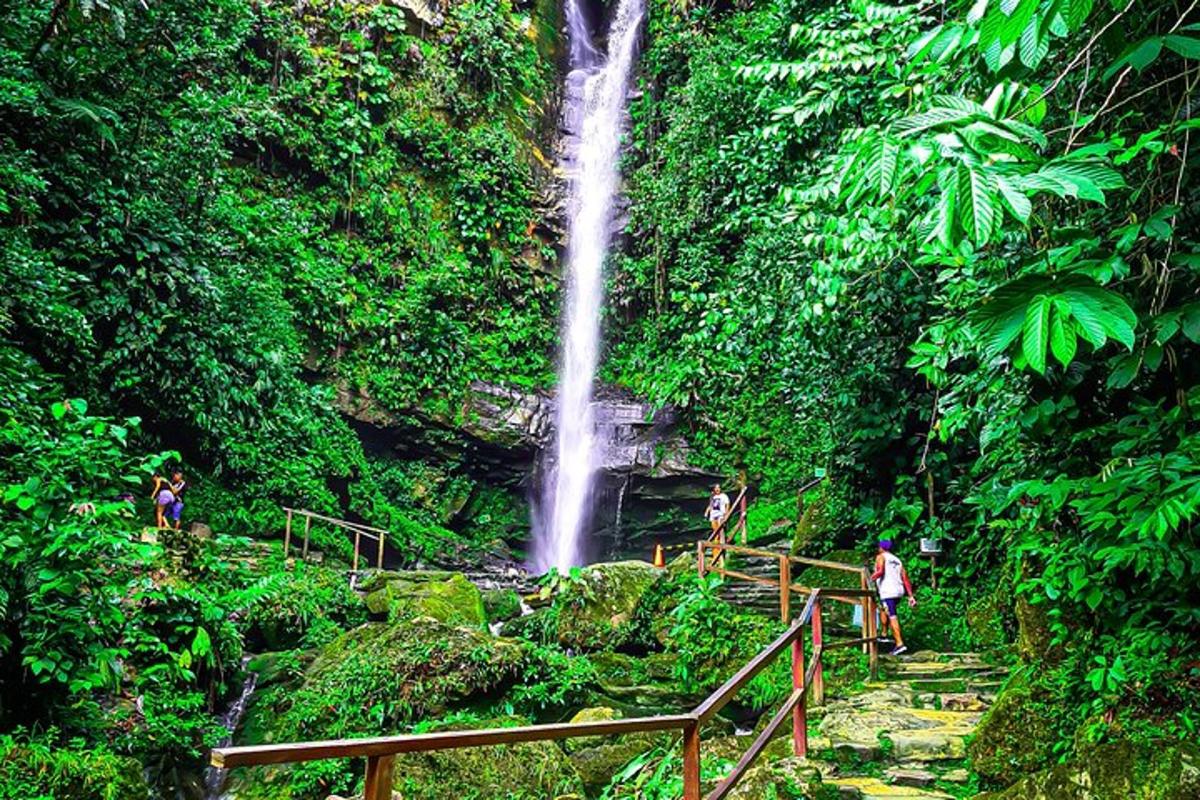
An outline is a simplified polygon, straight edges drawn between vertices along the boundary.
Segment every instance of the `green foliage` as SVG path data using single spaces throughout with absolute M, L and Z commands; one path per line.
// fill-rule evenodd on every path
M 674 675 L 686 690 L 699 694 L 711 691 L 760 651 L 781 632 L 781 625 L 758 615 L 743 613 L 717 595 L 721 581 L 718 576 L 710 575 L 703 578 L 694 578 L 670 614 L 672 623 L 668 633 L 667 649 L 674 657 Z M 777 660 L 750 682 L 738 697 L 739 701 L 755 709 L 764 709 L 779 703 L 791 690 L 790 666 L 785 658 Z
M 569 655 L 560 648 L 553 646 L 538 646 L 531 649 L 519 683 L 508 693 L 505 703 L 505 712 L 511 714 L 518 709 L 536 713 L 551 709 L 566 709 L 586 704 L 597 681 L 596 669 L 585 655 Z
M 150 796 L 140 765 L 135 760 L 117 755 L 105 748 L 84 747 L 80 742 L 60 742 L 55 740 L 55 730 L 33 738 L 21 733 L 0 735 L 0 798 L 10 800 L 147 800 Z
M 242 619 L 248 638 L 273 650 L 288 649 L 299 646 L 312 647 L 324 645 L 342 631 L 366 621 L 366 607 L 350 587 L 344 575 L 339 572 L 298 562 L 293 570 L 268 576 L 247 591 L 247 605 Z
M 633 758 L 605 789 L 600 800 L 671 800 L 682 797 L 683 785 L 682 774 L 683 768 L 680 748 L 676 746 L 666 747 L 659 746 L 651 749 Z M 710 758 L 701 760 L 701 780 L 715 781 L 723 777 L 733 765 L 727 759 Z
M 1200 550 L 1195 537 L 1195 350 L 1198 328 L 1193 121 L 1185 112 L 1194 61 L 1194 21 L 1168 5 L 1017 2 L 902 7 L 781 0 L 741 10 L 691 15 L 662 3 L 644 62 L 646 95 L 634 106 L 633 243 L 618 267 L 614 298 L 626 312 L 609 371 L 648 395 L 683 405 L 700 451 L 726 463 L 736 459 L 775 497 L 784 497 L 818 466 L 857 504 L 866 539 L 896 538 L 907 556 L 920 536 L 942 539 L 949 551 L 939 594 L 926 591 L 912 625 L 915 637 L 966 647 L 975 636 L 962 622 L 972 590 L 1026 565 L 1012 591 L 1049 621 L 1048 636 L 1065 658 L 1056 669 L 1075 716 L 1150 721 L 1177 733 L 1193 725 L 1196 704 L 1175 693 L 1196 659 L 1194 582 Z M 833 527 L 834 542 L 849 544 L 848 530 Z

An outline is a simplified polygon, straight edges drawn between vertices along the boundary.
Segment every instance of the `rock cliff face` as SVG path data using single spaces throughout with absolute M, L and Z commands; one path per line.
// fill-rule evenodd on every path
M 551 393 L 520 390 L 483 382 L 473 382 L 459 409 L 440 414 L 414 409 L 404 412 L 387 411 L 362 392 L 340 387 L 336 396 L 339 409 L 349 417 L 371 452 L 408 459 L 461 461 L 479 479 L 506 488 L 532 502 L 540 471 L 549 467 L 544 457 L 553 443 L 554 399 Z M 712 475 L 690 461 L 690 446 L 675 428 L 676 416 L 671 408 L 660 409 L 610 390 L 601 393 L 596 401 L 596 417 L 604 451 L 593 526 L 594 559 L 632 552 L 645 556 L 653 543 L 637 541 L 640 534 L 653 532 L 655 541 L 684 533 L 659 523 L 662 513 L 679 510 L 698 512 Z

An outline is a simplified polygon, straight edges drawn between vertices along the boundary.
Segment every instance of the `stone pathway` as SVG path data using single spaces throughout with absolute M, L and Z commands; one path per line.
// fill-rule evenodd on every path
M 731 796 L 746 799 L 760 797 L 773 777 L 782 781 L 815 767 L 825 783 L 837 786 L 845 800 L 954 800 L 954 787 L 964 785 L 970 778 L 961 765 L 966 753 L 966 741 L 992 701 L 1005 673 L 972 654 L 922 652 L 904 656 L 880 658 L 881 681 L 864 685 L 864 692 L 841 693 L 836 685 L 828 685 L 826 706 L 810 710 L 810 759 L 798 759 L 788 755 L 787 739 L 776 741 L 753 771 Z

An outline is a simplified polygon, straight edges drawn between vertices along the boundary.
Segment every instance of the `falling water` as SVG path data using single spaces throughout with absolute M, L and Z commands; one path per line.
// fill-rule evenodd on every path
M 570 225 L 567 258 L 568 272 L 556 414 L 556 445 L 542 492 L 542 507 L 550 512 L 538 527 L 533 550 L 533 566 L 540 571 L 554 567 L 563 569 L 580 564 L 584 556 L 580 540 L 590 512 L 593 479 L 598 459 L 592 404 L 593 383 L 598 359 L 603 288 L 602 267 L 610 242 L 615 202 L 619 186 L 619 155 L 627 89 L 635 53 L 644 0 L 619 0 L 608 31 L 607 55 L 596 50 L 580 0 L 565 0 L 570 44 L 570 71 L 567 77 L 564 128 L 578 134 L 577 152 L 571 168 Z
M 252 672 L 247 674 L 240 695 L 226 710 L 219 720 L 225 732 L 217 746 L 221 747 L 228 746 L 232 741 L 233 735 L 245 712 L 256 687 L 258 675 Z M 225 797 L 223 793 L 226 777 L 226 769 L 210 766 L 206 770 L 204 779 L 205 787 L 204 796 L 205 800 L 221 800 Z M 242 660 L 242 669 L 245 670 L 249 662 L 248 656 Z

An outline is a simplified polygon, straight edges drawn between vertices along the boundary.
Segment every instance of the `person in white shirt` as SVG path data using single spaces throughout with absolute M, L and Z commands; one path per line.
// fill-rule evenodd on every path
M 719 484 L 712 486 L 712 492 L 705 513 L 705 518 L 709 520 L 712 529 L 714 533 L 720 528 L 729 514 L 730 506 L 730 500 L 727 494 L 723 493 Z
M 898 655 L 908 650 L 903 640 L 900 624 L 897 615 L 897 605 L 899 600 L 907 595 L 910 609 L 917 604 L 909 578 L 901 560 L 891 552 L 893 546 L 891 540 L 881 540 L 871 580 L 877 581 L 879 595 L 883 603 L 882 614 L 882 622 L 885 627 L 890 626 L 896 644 L 891 655 Z

